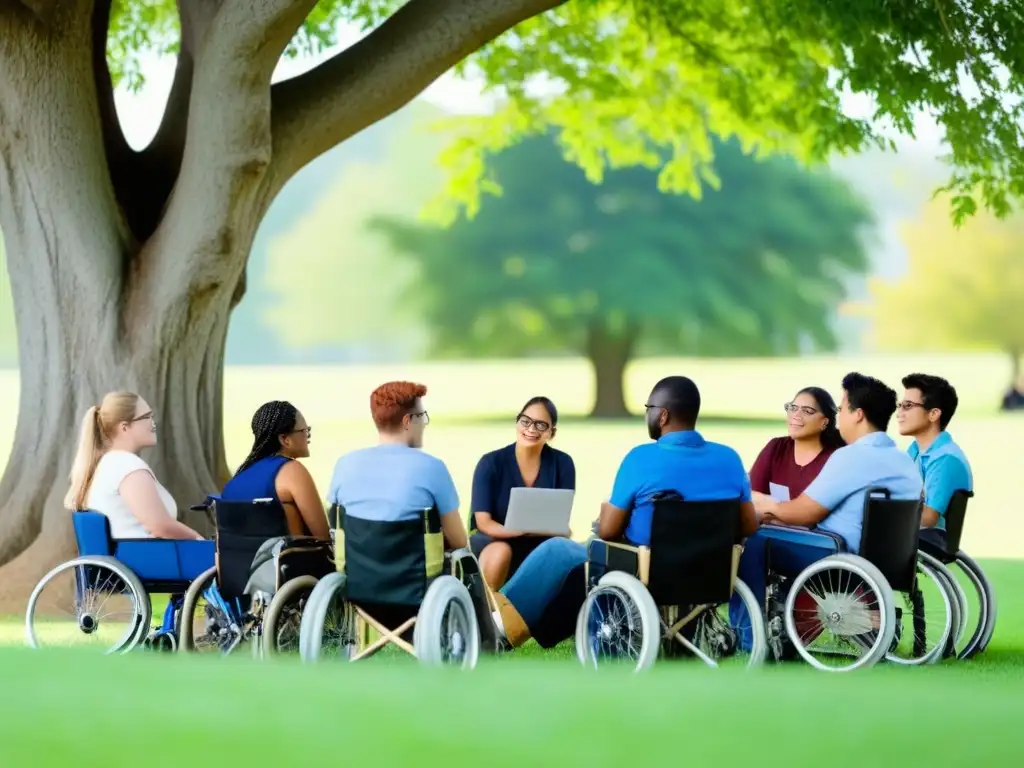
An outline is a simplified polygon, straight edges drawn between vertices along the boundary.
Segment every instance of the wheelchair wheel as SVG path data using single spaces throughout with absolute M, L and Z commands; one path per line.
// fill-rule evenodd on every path
M 993 636 L 997 615 L 997 606 L 995 593 L 982 568 L 969 556 L 961 550 L 954 561 L 946 567 L 952 576 L 964 589 L 966 596 L 966 632 L 957 647 L 957 655 L 959 659 L 968 659 L 984 651 Z
M 709 657 L 719 663 L 734 660 L 749 668 L 763 664 L 768 652 L 767 638 L 761 606 L 746 584 L 737 578 L 734 587 L 734 595 L 742 601 L 747 619 L 745 626 L 737 627 L 732 626 L 729 613 L 729 603 L 710 607 L 697 617 L 693 640 L 694 645 Z M 741 648 L 741 633 L 751 635 L 751 645 L 747 651 Z
M 111 556 L 88 556 L 77 558 L 57 566 L 38 583 L 30 596 L 26 611 L 26 639 L 29 647 L 86 646 L 105 649 L 106 654 L 127 652 L 136 646 L 149 633 L 152 610 L 149 596 L 135 573 Z
M 903 602 L 902 609 L 897 610 L 897 623 L 895 637 L 885 657 L 888 662 L 907 665 L 934 664 L 942 659 L 954 630 L 954 622 L 959 622 L 959 611 L 956 605 L 956 598 L 949 593 L 950 588 L 941 572 L 928 563 L 918 560 L 915 591 L 909 594 L 901 593 L 897 600 Z
M 330 573 L 316 584 L 306 601 L 299 625 L 299 653 L 303 662 L 315 662 L 323 658 L 338 658 L 348 661 L 358 649 L 354 611 L 343 598 L 346 579 L 344 573 Z
M 265 657 L 287 654 L 298 653 L 301 621 L 303 610 L 318 581 L 314 576 L 304 575 L 287 581 L 275 594 L 263 619 L 262 626 L 261 655 Z
M 661 642 L 661 618 L 658 609 L 646 587 L 636 578 L 626 573 L 613 571 L 605 574 L 586 598 L 577 623 L 577 656 L 583 664 L 596 666 L 618 663 L 626 663 L 638 671 L 652 666 L 657 657 Z
M 413 645 L 417 658 L 423 663 L 429 665 L 452 665 L 467 669 L 475 668 L 480 650 L 480 631 L 473 602 L 468 590 L 456 577 L 444 575 L 437 578 L 430 585 L 418 612 L 413 635 Z
M 225 602 L 220 596 L 216 584 L 217 568 L 212 566 L 191 583 L 183 599 L 179 629 L 178 651 L 184 653 L 214 653 L 229 654 L 242 640 L 242 631 Z
M 827 671 L 849 671 L 874 665 L 883 658 L 892 645 L 896 629 L 895 600 L 890 586 L 876 566 L 856 555 L 840 554 L 827 557 L 811 565 L 793 579 L 785 605 L 785 625 L 792 644 L 801 657 L 816 669 Z

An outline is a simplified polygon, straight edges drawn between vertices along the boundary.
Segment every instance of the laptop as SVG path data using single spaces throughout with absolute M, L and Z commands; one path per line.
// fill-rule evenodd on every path
M 515 487 L 510 490 L 510 498 L 504 526 L 511 531 L 526 533 L 557 536 L 568 535 L 574 495 L 574 490 Z

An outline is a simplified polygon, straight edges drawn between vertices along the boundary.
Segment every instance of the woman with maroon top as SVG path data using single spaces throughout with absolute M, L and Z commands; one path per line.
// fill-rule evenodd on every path
M 818 387 L 808 387 L 798 392 L 795 398 L 784 406 L 788 416 L 788 436 L 771 439 L 760 453 L 750 472 L 751 488 L 754 494 L 771 495 L 771 485 L 778 486 L 778 492 L 788 492 L 788 499 L 796 499 L 817 476 L 833 452 L 845 444 L 836 425 L 837 407 L 828 392 Z

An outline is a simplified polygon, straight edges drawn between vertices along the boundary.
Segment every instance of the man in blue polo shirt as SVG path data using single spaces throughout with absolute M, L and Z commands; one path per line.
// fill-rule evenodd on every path
M 769 545 L 772 570 L 783 575 L 794 576 L 811 564 L 842 549 L 856 554 L 859 550 L 867 490 L 877 487 L 887 488 L 894 499 L 920 499 L 922 491 L 922 480 L 912 459 L 885 434 L 897 405 L 896 392 L 877 379 L 852 372 L 842 380 L 844 395 L 837 414 L 838 428 L 847 445 L 834 452 L 817 477 L 800 496 L 791 501 L 779 502 L 766 497 L 754 503 L 764 526 L 745 543 L 738 574 L 762 605 L 765 600 Z M 730 609 L 735 621 L 742 606 L 734 599 Z M 775 523 L 804 527 L 811 530 L 796 530 L 771 526 Z
M 750 535 L 757 527 L 749 482 L 739 455 L 730 447 L 706 441 L 695 429 L 700 407 L 700 394 L 693 380 L 675 375 L 659 381 L 645 405 L 648 434 L 654 442 L 632 448 L 620 465 L 609 501 L 603 504 L 595 531 L 601 539 L 626 541 L 634 545 L 650 545 L 653 508 L 652 496 L 661 491 L 675 491 L 688 501 L 741 500 L 741 535 Z M 564 538 L 547 540 L 531 553 L 497 596 L 498 609 L 495 618 L 511 645 L 516 647 L 538 632 L 548 613 L 558 627 L 543 627 L 543 645 L 551 645 L 571 635 L 586 593 L 583 569 L 588 554 L 585 545 Z M 547 611 L 557 599 L 559 611 Z
M 900 434 L 915 438 L 908 449 L 908 454 L 914 461 L 923 480 L 925 492 L 921 538 L 941 548 L 945 547 L 945 516 L 953 494 L 958 490 L 973 491 L 973 478 L 969 463 L 964 453 L 946 430 L 958 407 L 958 397 L 955 390 L 947 380 L 936 376 L 914 373 L 902 379 L 905 391 L 897 417 Z

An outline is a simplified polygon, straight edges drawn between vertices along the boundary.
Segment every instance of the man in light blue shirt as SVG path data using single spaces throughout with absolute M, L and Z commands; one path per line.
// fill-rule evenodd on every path
M 885 433 L 897 405 L 896 392 L 879 380 L 851 372 L 843 380 L 844 395 L 838 412 L 838 428 L 847 445 L 835 452 L 803 494 L 791 501 L 779 502 L 766 497 L 754 500 L 764 526 L 746 542 L 738 574 L 762 604 L 765 598 L 768 546 L 770 550 L 772 570 L 792 577 L 812 563 L 843 549 L 855 553 L 859 551 L 865 504 L 868 488 L 885 487 L 894 499 L 920 499 L 922 492 L 922 481 L 913 460 Z M 802 526 L 811 530 L 782 529 L 769 524 L 775 522 L 793 526 Z
M 958 397 L 955 390 L 946 379 L 914 372 L 902 380 L 905 391 L 897 417 L 900 434 L 915 438 L 908 449 L 908 454 L 915 463 L 923 480 L 925 497 L 922 518 L 922 539 L 945 549 L 946 512 L 953 495 L 958 490 L 973 491 L 973 478 L 970 465 L 964 453 L 946 430 L 958 407 Z
M 390 522 L 420 519 L 425 510 L 436 507 L 440 514 L 442 529 L 448 548 L 455 549 L 468 546 L 466 530 L 458 514 L 459 498 L 451 476 L 443 461 L 422 451 L 423 433 L 429 419 L 421 401 L 427 387 L 407 382 L 393 382 L 380 386 L 371 396 L 371 412 L 379 433 L 379 445 L 345 454 L 336 464 L 328 492 L 328 503 L 344 506 L 346 516 L 378 522 Z

